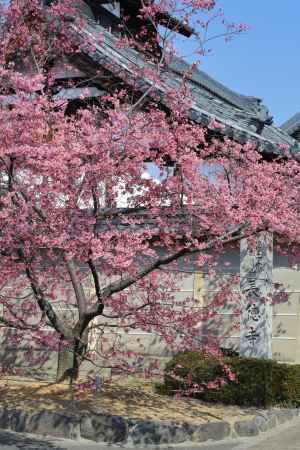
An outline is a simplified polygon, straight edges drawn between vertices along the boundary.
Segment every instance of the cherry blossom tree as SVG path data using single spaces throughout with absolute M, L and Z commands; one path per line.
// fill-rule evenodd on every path
M 46 8 L 39 0 L 12 0 L 9 6 L 3 4 L 0 52 L 1 101 L 0 108 L 0 182 L 1 302 L 7 312 L 0 320 L 6 328 L 18 328 L 22 333 L 13 338 L 19 343 L 27 330 L 34 340 L 60 352 L 59 379 L 65 373 L 76 379 L 82 359 L 93 360 L 93 354 L 109 362 L 114 358 L 122 370 L 134 370 L 133 355 L 119 343 L 118 330 L 140 329 L 158 334 L 173 349 L 198 348 L 199 323 L 210 319 L 214 311 L 192 308 L 197 304 L 192 297 L 180 303 L 175 300 L 174 292 L 180 279 L 177 270 L 179 262 L 192 260 L 195 271 L 207 266 L 212 271 L 218 256 L 246 236 L 250 237 L 262 230 L 270 230 L 283 239 L 287 246 L 293 247 L 299 236 L 299 164 L 283 147 L 267 161 L 253 143 L 240 144 L 218 134 L 222 125 L 214 121 L 204 127 L 190 120 L 188 112 L 193 100 L 183 76 L 180 92 L 169 89 L 163 107 L 155 89 L 162 81 L 162 72 L 173 52 L 172 32 L 161 31 L 157 18 L 168 10 L 201 30 L 197 34 L 201 54 L 205 53 L 203 33 L 209 23 L 199 21 L 199 14 L 213 11 L 216 2 L 209 0 L 184 0 L 179 5 L 172 2 L 142 4 L 141 15 L 150 21 L 157 33 L 147 40 L 136 37 L 121 37 L 118 45 L 137 47 L 152 64 L 152 69 L 143 74 L 154 82 L 144 93 L 135 90 L 132 82 L 107 91 L 98 102 L 85 103 L 73 113 L 69 113 L 67 100 L 55 97 L 57 86 L 53 68 L 55 62 L 67 56 L 93 50 L 93 42 L 74 34 L 84 26 L 84 21 L 71 1 L 56 1 Z M 236 299 L 229 286 L 225 286 L 215 300 L 217 305 Z M 88 339 L 92 332 L 97 336 L 97 350 L 88 350 Z M 225 21 L 225 36 L 244 30 L 244 26 L 228 27 Z M 106 330 L 116 337 L 114 342 L 107 342 Z

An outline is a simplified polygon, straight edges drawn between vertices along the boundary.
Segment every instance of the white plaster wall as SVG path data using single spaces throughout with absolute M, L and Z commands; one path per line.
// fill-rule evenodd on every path
M 282 291 L 286 296 L 274 304 L 273 313 L 273 330 L 272 349 L 274 359 L 284 362 L 295 363 L 300 363 L 300 267 L 290 267 L 288 259 L 275 251 L 273 276 L 274 284 L 274 292 Z M 238 330 L 231 332 L 233 325 L 239 325 L 239 315 L 236 310 L 240 305 L 237 303 L 227 302 L 224 307 L 217 310 L 214 319 L 200 327 L 200 332 L 203 338 L 209 333 L 219 338 L 221 346 L 239 348 L 239 334 Z M 211 301 L 219 291 L 218 280 L 229 280 L 232 275 L 239 275 L 240 256 L 238 247 L 234 249 L 229 249 L 227 253 L 221 257 L 218 264 L 216 277 L 210 278 L 204 270 L 202 274 L 204 281 L 204 301 L 199 303 L 199 308 L 209 308 Z M 193 261 L 189 263 L 185 262 L 178 263 L 178 270 L 190 272 L 188 276 L 182 283 L 176 295 L 177 300 L 194 295 L 194 282 L 195 276 L 193 272 L 194 268 Z M 161 356 L 168 356 L 168 350 L 162 351 L 162 342 L 156 347 L 157 340 L 149 338 L 145 333 L 134 331 L 148 343 L 146 354 Z M 233 285 L 233 290 L 239 292 L 239 283 Z
M 274 305 L 273 316 L 273 357 L 279 361 L 300 363 L 300 268 L 291 268 L 287 258 L 282 256 L 275 252 L 274 257 L 274 269 L 273 273 L 275 290 L 282 289 L 286 294 L 286 298 Z M 188 274 L 182 281 L 175 296 L 179 301 L 187 297 L 198 296 L 195 308 L 211 308 L 211 299 L 219 292 L 218 281 L 230 279 L 231 275 L 239 274 L 239 249 L 231 249 L 220 258 L 217 268 L 217 276 L 209 277 L 206 271 L 194 273 L 195 268 L 193 260 L 187 261 L 179 261 L 176 268 L 178 275 L 182 271 Z M 239 323 L 239 316 L 235 310 L 239 304 L 227 302 L 225 306 L 217 310 L 215 317 L 210 322 L 199 327 L 199 335 L 204 339 L 208 332 L 219 338 L 222 346 L 239 348 L 239 335 L 238 331 L 231 332 L 232 326 Z M 136 351 L 143 349 L 146 361 L 157 357 L 164 361 L 172 355 L 170 350 L 160 338 L 152 333 L 146 333 L 141 330 L 134 330 L 121 336 L 122 340 L 127 344 L 129 349 Z M 200 296 L 195 290 L 197 277 L 203 277 L 203 288 Z M 15 357 L 15 352 L 12 348 L 9 355 L 3 345 L 0 357 L 5 355 L 10 359 Z M 5 330 L 2 330 L 0 341 L 4 344 Z M 239 287 L 237 283 L 232 289 L 239 292 Z M 66 314 L 72 313 L 67 307 Z M 20 352 L 18 351 L 17 355 L 19 360 Z
M 274 267 L 273 271 L 274 291 L 276 293 L 281 292 L 285 294 L 282 298 L 275 302 L 273 310 L 273 329 L 272 350 L 274 359 L 284 362 L 295 362 L 300 363 L 300 267 L 291 267 L 287 258 L 274 251 Z M 215 324 L 215 333 L 220 336 L 225 335 L 220 342 L 225 346 L 232 346 L 238 349 L 239 343 L 239 332 L 232 334 L 226 331 L 235 323 L 239 323 L 239 316 L 230 312 L 230 306 L 228 305 L 218 311 L 216 322 L 211 324 L 212 329 Z M 239 254 L 238 250 L 230 250 L 226 255 L 222 257 L 217 270 L 218 273 L 217 278 L 225 279 L 229 273 L 239 273 Z M 207 300 L 218 291 L 214 288 L 215 284 L 215 280 L 206 280 L 206 292 Z M 231 265 L 227 267 L 223 265 L 225 261 L 229 261 Z M 236 288 L 238 291 L 239 287 L 237 284 Z

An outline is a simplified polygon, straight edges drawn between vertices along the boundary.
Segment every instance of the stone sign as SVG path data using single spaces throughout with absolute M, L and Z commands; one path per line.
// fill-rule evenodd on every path
M 260 232 L 257 236 L 254 248 L 252 248 L 246 238 L 241 241 L 240 255 L 240 277 L 241 301 L 242 305 L 240 329 L 240 354 L 245 357 L 268 358 L 272 358 L 272 302 L 273 280 L 272 274 L 273 270 L 273 235 L 268 232 Z

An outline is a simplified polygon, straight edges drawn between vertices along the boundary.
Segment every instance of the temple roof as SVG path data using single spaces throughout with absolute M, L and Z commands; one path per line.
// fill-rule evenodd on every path
M 197 69 L 192 72 L 191 80 L 205 89 L 233 106 L 247 111 L 255 115 L 259 118 L 264 121 L 272 118 L 269 114 L 266 106 L 262 104 L 262 100 L 256 97 L 253 97 L 242 95 L 233 91 L 219 82 L 212 78 L 202 70 Z M 171 60 L 170 67 L 173 71 L 182 75 L 190 68 L 189 63 L 177 57 Z
M 299 112 L 294 115 L 288 120 L 281 125 L 281 129 L 283 130 L 291 136 L 300 129 L 300 112 Z
M 194 70 L 188 83 L 193 96 L 194 102 L 190 109 L 190 119 L 207 126 L 211 120 L 216 120 L 224 125 L 220 133 L 241 143 L 249 141 L 255 142 L 263 151 L 275 151 L 279 145 L 286 145 L 300 150 L 299 144 L 284 130 L 272 124 L 272 119 L 267 109 L 258 98 L 246 96 L 236 93 L 210 77 L 204 71 Z M 86 51 L 85 66 L 89 73 L 97 67 L 102 67 L 114 75 L 130 84 L 131 80 L 137 87 L 136 70 L 146 69 L 153 70 L 154 66 L 144 58 L 142 54 L 131 48 L 120 48 L 118 44 L 118 38 L 101 26 L 92 21 L 88 21 L 83 29 L 78 30 L 74 24 L 73 28 L 78 36 L 82 39 L 86 36 L 94 42 L 94 50 L 90 52 Z M 162 82 L 156 86 L 150 79 L 141 75 L 138 81 L 138 89 L 142 92 L 148 91 L 152 84 L 152 92 L 159 96 L 161 103 L 166 102 L 166 92 L 170 89 L 180 89 L 183 74 L 189 67 L 186 62 L 175 57 L 162 74 Z M 98 35 L 103 35 L 103 40 L 99 42 Z
M 189 25 L 184 23 L 168 13 L 167 11 L 161 11 L 155 16 L 158 23 L 187 37 L 190 37 L 194 31 Z M 135 19 L 139 14 L 139 12 L 142 7 L 142 0 L 116 0 L 115 3 L 119 3 L 121 8 L 125 13 L 125 15 L 128 15 Z M 114 0 L 85 0 L 85 6 L 80 6 L 81 11 L 82 11 L 90 17 L 92 17 L 93 11 L 98 11 L 101 6 L 114 3 Z

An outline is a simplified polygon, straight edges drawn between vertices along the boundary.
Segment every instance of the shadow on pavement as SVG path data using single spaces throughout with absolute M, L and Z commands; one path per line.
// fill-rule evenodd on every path
M 18 449 L 27 450 L 63 450 L 63 448 L 54 444 L 45 441 L 38 438 L 35 438 L 21 434 L 10 433 L 9 431 L 4 431 L 0 430 L 0 450 L 7 450 L 11 447 L 12 450 Z

